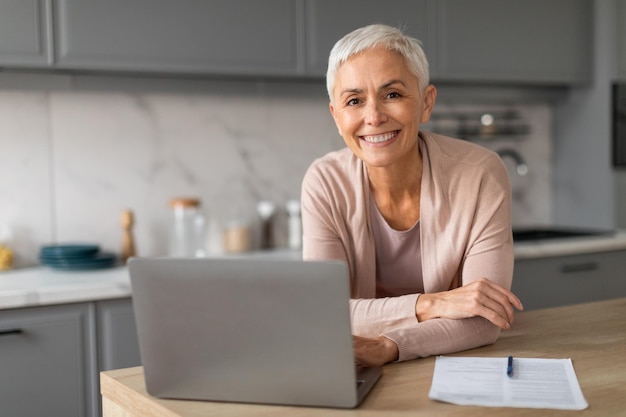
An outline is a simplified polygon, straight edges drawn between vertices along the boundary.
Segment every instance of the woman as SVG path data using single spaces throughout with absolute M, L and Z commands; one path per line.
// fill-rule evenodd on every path
M 330 112 L 347 147 L 316 160 L 306 173 L 302 187 L 304 260 L 338 259 L 346 261 L 350 272 L 351 296 L 350 304 L 356 361 L 362 365 L 369 366 L 458 351 L 493 343 L 502 329 L 508 329 L 513 321 L 514 308 L 523 309 L 518 298 L 510 290 L 513 266 L 513 247 L 510 218 L 511 199 L 509 179 L 503 163 L 495 153 L 468 142 L 420 131 L 420 124 L 429 120 L 436 97 L 436 88 L 429 83 L 427 62 L 419 42 L 394 28 L 382 25 L 374 25 L 355 30 L 336 43 L 330 55 L 327 76 Z

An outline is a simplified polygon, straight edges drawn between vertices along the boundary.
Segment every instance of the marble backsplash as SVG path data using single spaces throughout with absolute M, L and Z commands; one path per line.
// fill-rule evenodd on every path
M 35 265 L 40 245 L 53 242 L 96 242 L 105 250 L 118 251 L 121 243 L 120 215 L 124 209 L 134 210 L 136 221 L 134 233 L 139 255 L 161 255 L 166 254 L 170 220 L 169 199 L 179 196 L 198 196 L 208 217 L 218 226 L 236 215 L 254 219 L 256 202 L 261 199 L 273 201 L 281 209 L 287 200 L 299 197 L 301 177 L 313 159 L 343 146 L 328 110 L 327 98 L 322 84 L 269 84 L 232 82 L 232 90 L 226 82 L 213 92 L 28 91 L 0 90 L 0 224 L 11 231 L 9 243 L 16 253 L 15 267 Z M 526 140 L 501 140 L 485 143 L 487 147 L 512 146 L 522 153 L 529 166 L 529 175 L 521 180 L 512 176 L 515 197 L 514 224 L 548 223 L 550 219 L 550 110 L 543 104 L 526 104 L 521 109 L 538 126 Z M 440 103 L 438 111 L 454 108 L 451 104 Z M 284 244 L 285 238 L 279 232 L 278 243 Z

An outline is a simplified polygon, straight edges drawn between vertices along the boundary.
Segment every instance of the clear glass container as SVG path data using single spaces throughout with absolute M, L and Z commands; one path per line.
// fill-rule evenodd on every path
M 231 208 L 223 229 L 223 248 L 226 253 L 240 253 L 250 251 L 252 244 L 252 231 L 249 216 L 243 203 L 232 207 Z
M 225 252 L 230 253 L 240 253 L 249 251 L 251 246 L 251 233 L 250 226 L 244 218 L 239 220 L 232 220 L 228 222 L 224 230 L 223 239 L 223 247 Z
M 206 219 L 200 209 L 200 200 L 196 198 L 175 198 L 170 201 L 170 206 L 172 210 L 172 221 L 170 242 L 169 249 L 169 255 L 173 257 L 202 257 L 206 256 L 205 245 L 205 239 Z
M 302 248 L 302 243 L 303 237 L 302 232 L 301 206 L 299 200 L 289 200 L 286 204 L 286 208 L 288 215 L 288 247 L 295 250 Z

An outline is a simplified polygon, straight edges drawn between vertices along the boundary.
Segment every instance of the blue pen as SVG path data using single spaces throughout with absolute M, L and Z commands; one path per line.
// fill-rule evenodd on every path
M 513 356 L 509 356 L 508 358 L 507 371 L 507 375 L 508 377 L 512 377 L 513 375 Z

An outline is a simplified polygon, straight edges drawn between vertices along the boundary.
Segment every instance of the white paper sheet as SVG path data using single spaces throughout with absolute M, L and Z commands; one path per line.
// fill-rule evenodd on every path
M 459 357 L 440 356 L 436 358 L 434 373 L 429 398 L 459 405 L 472 405 L 498 407 L 540 408 L 570 410 L 581 410 L 588 407 L 579 385 L 571 359 L 555 359 L 513 358 L 513 376 L 507 376 L 507 358 Z

